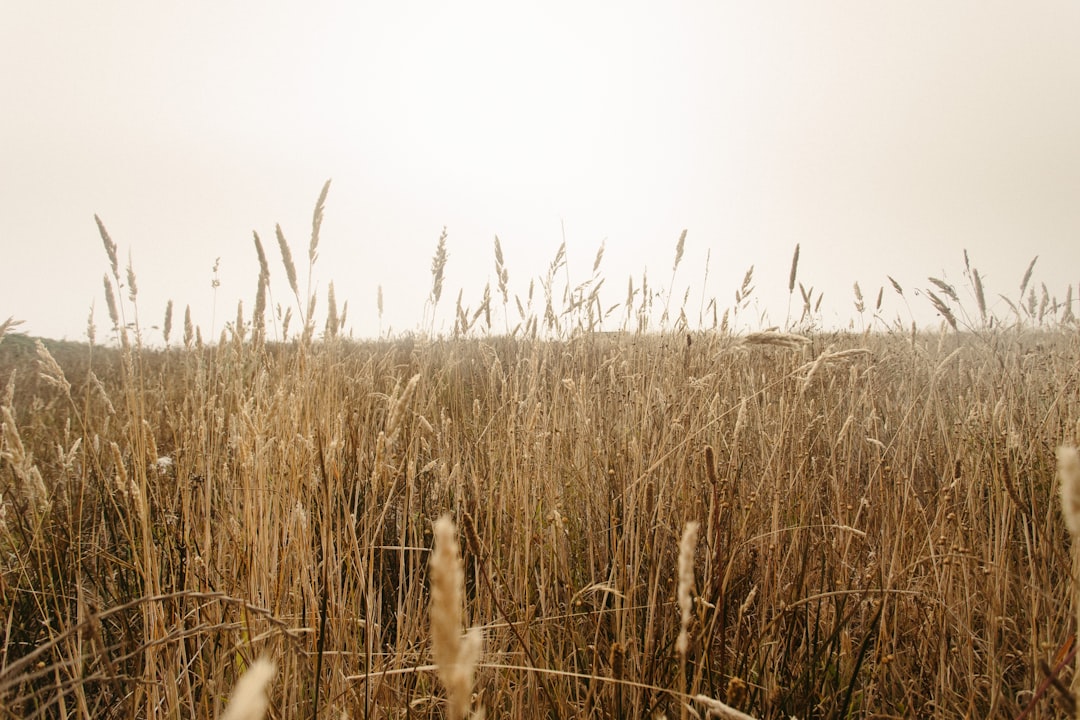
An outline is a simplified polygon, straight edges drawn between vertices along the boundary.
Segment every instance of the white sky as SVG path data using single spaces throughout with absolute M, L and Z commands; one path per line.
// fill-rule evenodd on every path
M 577 2 L 94 2 L 37 0 L 5 7 L 0 37 L 0 320 L 13 314 L 30 334 L 83 339 L 91 302 L 102 338 L 108 324 L 101 279 L 109 266 L 92 217 L 97 212 L 136 270 L 142 326 L 161 324 L 166 300 L 175 300 L 174 341 L 187 304 L 207 337 L 254 302 L 258 268 L 251 233 L 258 230 L 269 254 L 274 302 L 291 301 L 273 234 L 280 221 L 304 279 L 312 208 L 323 181 L 333 177 L 315 273 L 322 310 L 330 280 L 357 336 L 377 334 L 376 288 L 384 286 L 384 329 L 418 329 L 431 282 L 430 263 L 440 231 L 448 226 L 450 255 L 438 325 L 448 331 L 459 287 L 474 309 L 494 274 L 493 237 L 501 238 L 513 292 L 525 296 L 530 278 L 543 274 L 566 232 L 572 281 L 585 281 L 602 240 L 605 307 L 625 299 L 628 274 L 667 287 L 678 233 L 687 227 L 686 254 L 675 281 L 676 303 L 689 285 L 694 320 L 702 288 L 728 306 L 747 266 L 755 264 L 756 296 L 773 324 L 784 324 L 789 263 L 796 242 L 802 245 L 799 280 L 825 291 L 824 319 L 845 324 L 854 314 L 851 285 L 858 280 L 870 303 L 889 273 L 904 286 L 920 319 L 933 317 L 913 290 L 942 274 L 960 287 L 966 247 L 990 291 L 1015 297 L 1026 263 L 1039 254 L 1035 277 L 1060 298 L 1080 277 L 1080 8 L 1076 2 L 925 1 Z M 908 313 L 889 289 L 885 314 Z M 216 310 L 210 269 L 221 258 Z

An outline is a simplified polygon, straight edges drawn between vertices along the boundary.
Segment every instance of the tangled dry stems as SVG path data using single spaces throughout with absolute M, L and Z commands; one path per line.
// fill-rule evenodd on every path
M 831 338 L 817 353 L 864 349 L 806 373 L 814 349 L 762 348 L 753 356 L 721 337 L 701 336 L 672 353 L 665 337 L 582 338 L 565 344 L 510 340 L 285 348 L 230 345 L 197 351 L 149 352 L 125 362 L 119 350 L 52 347 L 71 391 L 21 369 L 5 404 L 3 487 L 4 604 L 15 621 L 6 637 L 0 689 L 12 714 L 30 716 L 57 708 L 152 716 L 175 704 L 193 716 L 214 716 L 239 674 L 234 657 L 273 657 L 281 673 L 270 694 L 278 711 L 312 707 L 317 656 L 324 657 L 318 690 L 328 711 L 356 716 L 410 705 L 417 714 L 441 712 L 443 691 L 426 667 L 451 666 L 464 626 L 481 626 L 488 640 L 474 683 L 445 679 L 455 707 L 520 718 L 549 705 L 562 716 L 677 713 L 696 694 L 723 700 L 731 679 L 746 683 L 737 710 L 805 715 L 812 706 L 915 713 L 939 706 L 1015 715 L 1041 680 L 1038 669 L 1072 630 L 1064 523 L 1056 519 L 1053 450 L 1080 412 L 1075 394 L 1051 389 L 1077 387 L 1074 336 L 1008 336 L 994 352 L 948 336 Z M 431 524 L 447 510 L 469 516 L 482 554 L 455 561 L 461 580 L 440 579 L 433 559 L 454 549 Z M 689 518 L 700 523 L 696 579 L 679 560 L 679 532 Z M 34 368 L 38 353 L 7 340 L 4 367 Z M 50 507 L 21 492 L 31 466 L 40 473 Z

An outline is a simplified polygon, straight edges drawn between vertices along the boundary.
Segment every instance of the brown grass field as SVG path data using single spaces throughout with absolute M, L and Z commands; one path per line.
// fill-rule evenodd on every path
M 1057 500 L 1056 447 L 1074 442 L 1080 413 L 1080 338 L 1068 304 L 1018 300 L 1008 320 L 988 316 L 977 271 L 975 321 L 938 285 L 946 322 L 929 332 L 889 326 L 861 333 L 734 333 L 723 327 L 689 331 L 673 321 L 653 332 L 592 333 L 593 307 L 585 293 L 564 292 L 558 332 L 544 339 L 545 308 L 503 336 L 484 330 L 483 312 L 458 307 L 456 335 L 355 343 L 339 336 L 335 317 L 317 334 L 309 309 L 297 339 L 269 342 L 259 306 L 210 345 L 188 326 L 182 344 L 150 348 L 123 306 L 111 307 L 115 344 L 36 342 L 10 330 L 0 343 L 0 624 L 0 713 L 3 717 L 220 718 L 236 682 L 258 657 L 273 662 L 268 718 L 629 718 L 726 716 L 717 700 L 757 718 L 911 717 L 1048 718 L 1072 714 L 1073 587 L 1070 542 Z M 443 563 L 431 560 L 437 518 L 452 517 L 441 529 Z M 699 523 L 696 544 L 679 542 L 690 521 Z M 112 246 L 112 283 L 124 286 Z

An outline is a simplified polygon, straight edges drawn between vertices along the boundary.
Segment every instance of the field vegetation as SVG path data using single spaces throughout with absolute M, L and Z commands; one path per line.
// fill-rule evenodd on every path
M 865 332 L 827 332 L 814 324 L 815 297 L 797 281 L 797 250 L 787 284 L 801 316 L 779 328 L 735 333 L 733 320 L 754 286 L 749 272 L 728 315 L 716 299 L 688 319 L 684 300 L 631 284 L 625 304 L 600 307 L 600 256 L 585 284 L 563 283 L 559 256 L 525 298 L 512 297 L 496 241 L 497 283 L 473 310 L 456 301 L 454 330 L 367 341 L 350 340 L 331 293 L 319 324 L 280 229 L 277 242 L 297 312 L 268 309 L 269 264 L 260 241 L 255 303 L 209 343 L 189 318 L 173 339 L 171 304 L 157 346 L 138 322 L 136 274 L 118 268 L 116 247 L 101 222 L 111 340 L 74 343 L 33 340 L 5 323 L 0 344 L 0 715 L 6 717 L 219 718 L 244 671 L 260 673 L 271 718 L 546 718 L 757 717 L 1058 717 L 1072 712 L 1073 564 L 1057 497 L 1055 449 L 1074 442 L 1080 417 L 1080 347 L 1070 290 L 1060 303 L 1019 267 L 1020 291 L 1002 315 L 989 310 L 979 272 L 965 263 L 965 288 L 932 278 L 923 293 L 943 318 L 931 329 L 879 318 L 882 294 L 855 304 L 877 318 Z M 428 329 L 442 298 L 445 235 L 433 258 Z M 316 259 L 325 188 L 316 208 L 308 261 Z M 883 292 L 908 297 L 894 280 Z

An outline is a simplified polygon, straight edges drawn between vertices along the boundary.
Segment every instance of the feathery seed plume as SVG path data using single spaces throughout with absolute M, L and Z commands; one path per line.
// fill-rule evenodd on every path
M 431 577 L 430 612 L 432 651 L 439 675 L 448 692 L 448 718 L 458 720 L 468 715 L 471 697 L 475 667 L 480 657 L 482 638 L 479 630 L 475 628 L 462 637 L 462 610 L 464 590 L 464 574 L 455 525 L 448 515 L 443 515 L 434 523 L 434 547 L 430 564 Z
M 299 301 L 297 275 L 291 252 L 279 223 L 275 228 L 276 237 L 278 242 L 279 249 L 285 269 L 290 288 Z
M 325 204 L 331 182 L 328 178 L 324 185 L 317 200 L 316 206 L 313 212 L 311 240 L 309 246 L 309 264 L 313 265 L 317 257 L 317 249 L 319 241 L 320 232 L 325 210 Z
M 128 286 L 128 291 L 129 299 L 132 303 L 136 302 L 138 292 L 131 254 L 129 250 L 128 263 L 126 269 L 126 274 Z
M 1022 279 L 1020 286 L 1020 291 L 1019 295 L 1022 300 L 1031 278 L 1034 267 L 1039 257 L 1036 255 L 1027 267 Z
M 699 527 L 699 522 L 691 521 L 686 524 L 679 547 L 677 599 L 681 614 L 680 632 L 676 644 L 676 649 L 679 654 L 685 656 L 689 646 L 689 637 L 688 630 L 691 617 L 692 603 L 691 591 L 694 583 L 694 558 Z
M 687 232 L 687 230 L 683 229 L 677 242 L 675 260 L 673 266 L 673 274 L 681 262 L 684 253 L 684 249 Z M 599 263 L 599 256 L 598 256 L 596 265 L 594 265 L 594 273 Z
M 9 316 L 3 323 L 0 323 L 0 338 L 1 340 L 8 331 L 18 325 L 22 324 L 23 321 L 15 320 L 13 316 Z M 92 309 L 91 314 L 92 316 Z
M 110 319 L 113 324 L 114 329 L 118 328 L 120 324 L 119 315 L 111 281 L 107 275 L 104 275 L 104 285 L 108 310 Z
M 259 658 L 251 665 L 237 683 L 221 720 L 262 720 L 265 716 L 269 703 L 266 691 L 276 672 L 275 663 L 264 658 Z
M 432 260 L 431 270 L 432 278 L 432 286 L 430 294 L 430 300 L 433 306 L 439 302 L 442 293 L 445 267 L 447 262 L 448 255 L 446 250 L 447 230 L 445 226 L 439 238 L 435 254 Z
M 799 244 L 797 244 L 794 252 L 789 275 L 789 294 L 793 293 L 797 275 L 797 270 L 799 258 L 800 248 Z
M 163 335 L 166 346 L 168 346 L 172 327 L 173 306 L 173 302 L 171 299 L 167 302 L 163 327 Z
M 112 273 L 115 278 L 119 278 L 118 269 L 117 248 L 116 244 L 111 238 L 102 221 L 99 216 L 95 214 L 94 218 L 99 230 L 109 260 Z
M 1066 525 L 1069 530 L 1074 542 L 1080 542 L 1080 453 L 1075 446 L 1060 446 L 1057 451 L 1058 469 L 1062 510 Z

